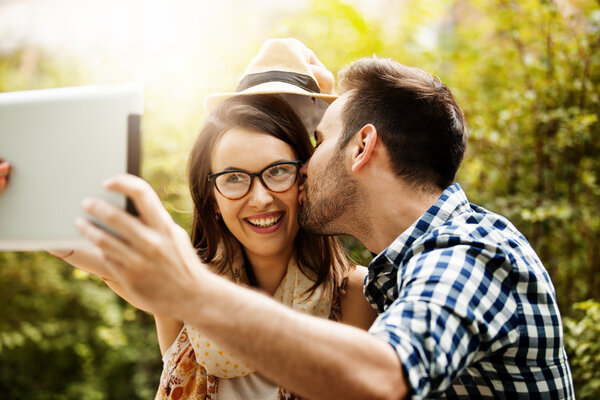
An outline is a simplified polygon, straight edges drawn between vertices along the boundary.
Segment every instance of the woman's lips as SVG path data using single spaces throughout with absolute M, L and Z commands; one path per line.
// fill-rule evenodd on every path
M 283 223 L 283 217 L 285 213 L 282 210 L 277 212 L 273 212 L 257 215 L 252 216 L 244 218 L 244 222 L 255 232 L 262 234 L 268 234 L 277 231 Z

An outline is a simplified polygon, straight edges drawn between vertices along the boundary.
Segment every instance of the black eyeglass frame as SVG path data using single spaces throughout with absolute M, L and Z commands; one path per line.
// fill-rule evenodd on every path
M 258 177 L 261 183 L 266 189 L 275 193 L 283 193 L 290 189 L 297 181 L 299 176 L 299 171 L 304 162 L 297 160 L 292 161 L 281 161 L 270 164 L 258 172 L 253 173 L 243 170 L 227 170 L 208 175 L 208 181 L 212 183 L 219 193 L 230 200 L 237 200 L 242 198 L 248 194 L 251 190 L 254 182 L 254 178 Z M 265 182 L 262 175 L 266 170 L 279 165 L 284 165 L 289 164 L 296 166 L 296 176 L 289 188 L 281 191 L 272 190 Z M 231 198 L 222 193 L 216 183 L 216 179 L 220 176 L 229 173 L 242 173 L 250 176 L 250 184 L 246 192 L 242 196 L 235 198 Z

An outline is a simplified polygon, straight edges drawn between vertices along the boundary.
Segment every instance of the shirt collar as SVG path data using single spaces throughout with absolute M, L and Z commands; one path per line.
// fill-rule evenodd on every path
M 470 208 L 466 195 L 459 184 L 455 183 L 444 190 L 436 202 L 416 221 L 399 236 L 382 252 L 372 260 L 371 265 L 376 265 L 387 261 L 393 263 L 407 251 L 418 238 L 432 231 L 454 217 L 466 211 Z

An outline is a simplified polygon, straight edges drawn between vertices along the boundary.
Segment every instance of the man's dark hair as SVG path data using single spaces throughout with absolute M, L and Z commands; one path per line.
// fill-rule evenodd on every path
M 417 68 L 406 66 L 389 59 L 373 58 L 359 59 L 340 72 L 339 80 L 342 93 L 349 93 L 342 113 L 343 131 L 339 141 L 339 146 L 344 147 L 364 125 L 373 124 L 384 145 L 396 175 L 417 186 L 444 189 L 454 182 L 456 172 L 462 161 L 466 147 L 467 129 L 463 113 L 449 89 L 436 77 Z

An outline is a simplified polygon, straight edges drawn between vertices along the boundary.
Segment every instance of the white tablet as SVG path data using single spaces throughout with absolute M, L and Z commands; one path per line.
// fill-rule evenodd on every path
M 5 191 L 0 194 L 0 251 L 13 251 L 70 248 L 78 248 L 89 244 L 75 229 L 74 222 L 78 216 L 85 216 L 80 206 L 82 199 L 92 196 L 104 198 L 124 208 L 128 205 L 124 196 L 105 191 L 102 187 L 103 180 L 117 174 L 127 172 L 139 175 L 140 165 L 140 120 L 143 109 L 143 92 L 140 84 L 123 84 L 87 86 L 0 93 L 0 157 L 11 164 L 9 183 Z

